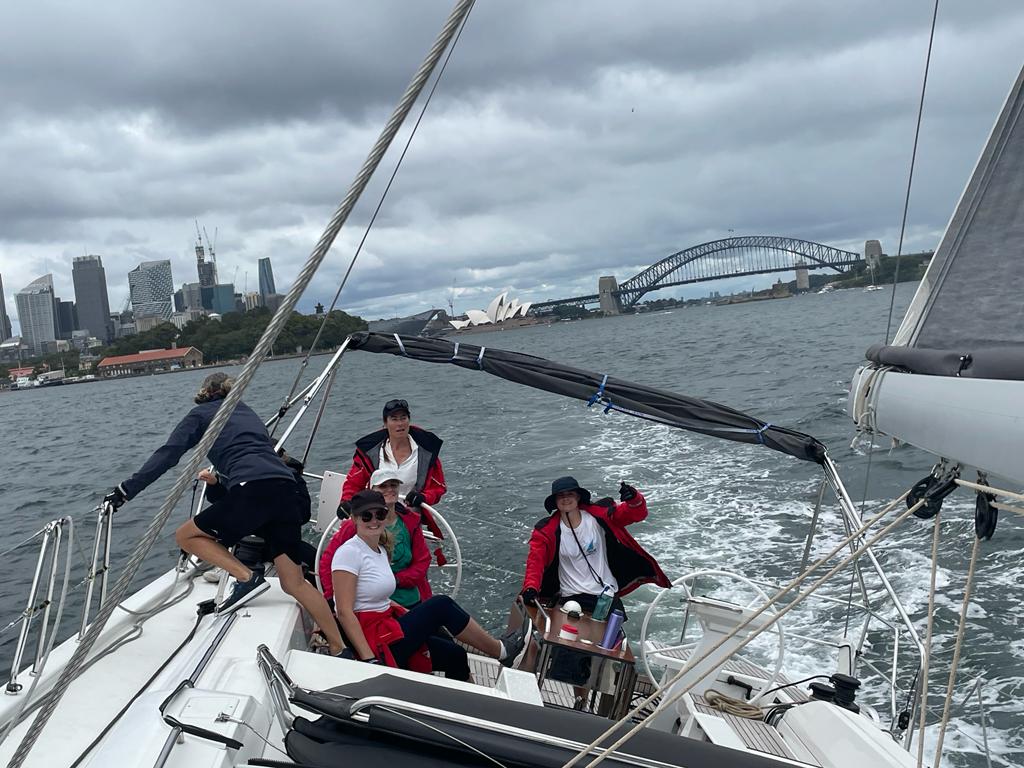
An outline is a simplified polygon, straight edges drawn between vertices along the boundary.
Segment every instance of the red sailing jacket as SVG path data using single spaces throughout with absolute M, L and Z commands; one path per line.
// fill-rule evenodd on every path
M 670 582 L 654 558 L 639 545 L 626 529 L 627 525 L 644 520 L 648 513 L 644 497 L 639 494 L 633 500 L 616 504 L 609 499 L 607 504 L 581 504 L 580 509 L 592 515 L 605 533 L 607 559 L 611 571 L 620 587 L 617 596 L 622 597 L 645 583 L 654 583 L 664 588 L 670 587 Z M 536 524 L 530 538 L 523 589 L 534 588 L 543 597 L 553 597 L 560 589 L 558 570 L 558 555 L 560 543 L 560 514 L 556 511 Z
M 387 611 L 360 611 L 355 613 L 367 643 L 376 657 L 389 667 L 399 667 L 390 649 L 390 644 L 402 638 L 404 634 L 397 618 L 407 612 L 405 608 L 393 603 Z M 409 657 L 407 664 L 408 670 L 429 674 L 433 671 L 428 649 L 425 644 Z
M 447 490 L 439 454 L 443 441 L 434 434 L 416 426 L 409 426 L 410 434 L 417 445 L 419 453 L 416 486 L 416 490 L 423 494 L 426 504 L 434 507 Z M 353 462 L 344 482 L 340 501 L 347 501 L 356 493 L 369 487 L 370 478 L 379 465 L 380 450 L 387 437 L 387 429 L 381 429 L 357 440 Z M 428 512 L 422 508 L 422 520 L 437 538 L 444 539 L 442 531 Z M 436 548 L 435 553 L 439 565 L 443 565 L 445 561 L 441 548 Z
M 446 491 L 446 486 L 439 455 L 443 441 L 432 433 L 415 426 L 410 426 L 410 434 L 417 445 L 419 452 L 418 469 L 415 488 L 424 495 L 426 503 L 432 506 L 437 504 Z M 379 468 L 379 452 L 388 435 L 385 428 L 360 438 L 357 442 L 352 464 L 343 486 L 341 501 L 347 501 L 356 493 L 369 487 L 370 478 L 373 472 Z
M 420 515 L 398 502 L 396 509 L 400 518 L 409 532 L 412 552 L 412 563 L 407 567 L 394 573 L 398 587 L 417 587 L 422 602 L 433 596 L 427 576 L 431 558 L 420 524 Z M 334 553 L 346 541 L 355 536 L 355 524 L 350 518 L 342 522 L 338 530 L 332 537 L 324 551 L 318 566 L 324 596 L 330 600 L 333 596 L 333 588 L 331 566 Z

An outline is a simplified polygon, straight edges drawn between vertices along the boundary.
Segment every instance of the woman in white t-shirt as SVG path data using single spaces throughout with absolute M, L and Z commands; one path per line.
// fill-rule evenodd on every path
M 366 490 L 355 494 L 351 501 L 351 514 L 356 526 L 356 535 L 337 549 L 332 560 L 332 578 L 338 619 L 350 642 L 352 659 L 427 672 L 434 669 L 456 679 L 470 679 L 464 652 L 459 659 L 449 648 L 458 646 L 436 635 L 443 627 L 450 635 L 509 666 L 522 649 L 525 641 L 521 631 L 510 631 L 500 639 L 493 637 L 448 596 L 434 596 L 407 612 L 389 599 L 397 586 L 388 557 L 388 539 L 384 523 L 388 513 L 383 495 L 376 491 Z

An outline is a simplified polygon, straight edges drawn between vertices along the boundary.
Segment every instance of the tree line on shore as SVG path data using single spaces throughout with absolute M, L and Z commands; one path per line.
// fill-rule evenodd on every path
M 269 309 L 257 308 L 243 313 L 227 313 L 218 321 L 205 317 L 188 323 L 180 330 L 171 323 L 165 323 L 145 332 L 121 338 L 99 352 L 100 358 L 133 354 L 144 350 L 169 349 L 175 342 L 179 348 L 194 347 L 202 351 L 205 363 L 228 361 L 247 357 L 253 350 L 273 315 Z M 323 315 L 303 315 L 296 312 L 291 315 L 274 345 L 275 354 L 287 354 L 309 350 L 322 323 L 324 328 L 316 349 L 327 349 L 338 346 L 348 334 L 368 328 L 364 319 L 335 309 L 327 315 L 325 324 Z M 81 365 L 79 351 L 74 349 L 67 352 L 26 359 L 20 367 L 32 366 L 35 372 L 64 369 L 69 376 L 88 372 L 92 368 Z M 11 366 L 0 366 L 0 377 L 6 381 Z

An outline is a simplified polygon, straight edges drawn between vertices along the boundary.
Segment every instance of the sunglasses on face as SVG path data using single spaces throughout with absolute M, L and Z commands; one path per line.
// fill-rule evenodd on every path
M 375 518 L 379 521 L 385 520 L 388 514 L 387 510 L 374 510 L 361 512 L 358 516 L 364 523 L 368 523 Z

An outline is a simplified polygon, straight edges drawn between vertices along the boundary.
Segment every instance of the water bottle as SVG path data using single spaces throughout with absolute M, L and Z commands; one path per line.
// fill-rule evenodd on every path
M 604 635 L 599 647 L 606 649 L 612 649 L 619 638 L 620 630 L 625 618 L 624 612 L 616 607 L 609 615 Z
M 592 618 L 597 621 L 604 621 L 607 617 L 613 601 L 613 596 L 611 595 L 609 586 L 604 588 L 596 600 L 594 609 L 592 613 Z

